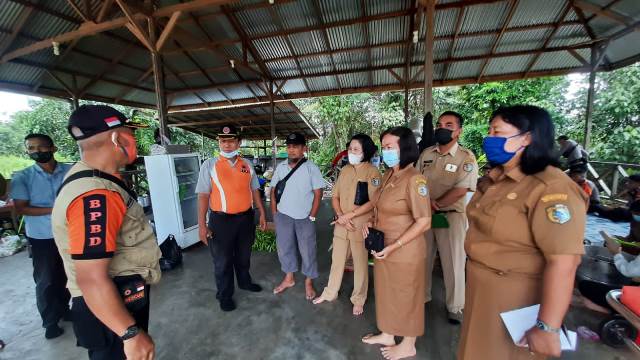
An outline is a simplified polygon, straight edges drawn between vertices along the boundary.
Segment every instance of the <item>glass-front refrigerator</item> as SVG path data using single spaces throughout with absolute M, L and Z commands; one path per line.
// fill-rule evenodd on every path
M 145 156 L 145 163 L 158 242 L 162 243 L 169 235 L 174 235 L 179 245 L 184 248 L 198 242 L 197 196 L 195 190 L 199 174 L 200 158 L 198 154 L 172 154 L 166 155 Z

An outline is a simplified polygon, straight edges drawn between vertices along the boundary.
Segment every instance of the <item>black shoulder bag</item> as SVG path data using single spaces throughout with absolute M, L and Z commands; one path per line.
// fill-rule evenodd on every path
M 281 180 L 275 185 L 275 195 L 276 203 L 277 205 L 280 201 L 285 189 L 286 183 L 288 180 L 299 167 L 305 162 L 306 162 L 306 158 L 302 158 L 304 159 L 299 160 L 298 164 Z

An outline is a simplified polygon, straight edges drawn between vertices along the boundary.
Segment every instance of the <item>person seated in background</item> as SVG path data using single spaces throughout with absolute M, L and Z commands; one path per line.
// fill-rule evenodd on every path
M 640 255 L 640 200 L 631 204 L 629 208 L 630 213 L 631 213 L 630 230 L 629 234 L 626 236 L 615 236 L 611 237 L 605 232 L 601 232 L 601 234 L 605 239 L 612 238 L 616 241 L 620 243 L 623 251 L 633 255 Z
M 595 311 L 606 313 L 611 313 L 611 308 L 606 300 L 606 296 L 609 291 L 619 289 L 620 285 L 603 284 L 595 281 L 580 281 L 577 285 L 579 291 L 585 299 L 583 300 L 584 306 Z M 626 249 L 614 239 L 604 234 L 606 246 L 610 253 L 614 255 L 613 260 L 615 268 L 625 277 L 632 278 L 637 282 L 639 276 L 640 278 L 640 256 L 636 256 L 633 260 L 628 261 L 622 253 Z M 636 223 L 640 223 L 640 201 L 633 204 Z
M 587 212 L 590 213 L 594 212 L 600 207 L 601 203 L 599 191 L 595 183 L 590 180 L 586 179 L 587 171 L 586 166 L 582 165 L 570 167 L 569 175 L 574 182 L 579 185 L 582 190 L 589 196 L 589 207 Z
M 575 141 L 570 139 L 565 135 L 560 135 L 557 139 L 562 157 L 566 159 L 566 168 L 570 168 L 577 165 L 586 165 L 588 161 L 588 154 L 584 148 L 579 144 Z
M 615 197 L 625 199 L 628 201 L 627 206 L 613 207 L 604 206 L 602 205 L 597 207 L 596 211 L 600 217 L 608 219 L 615 222 L 631 222 L 632 216 L 629 207 L 633 202 L 640 201 L 640 174 L 634 174 L 629 176 L 626 181 L 622 191 Z

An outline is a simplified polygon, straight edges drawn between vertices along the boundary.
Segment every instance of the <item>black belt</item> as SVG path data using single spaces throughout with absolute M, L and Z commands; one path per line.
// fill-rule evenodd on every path
M 458 212 L 455 210 L 436 210 L 435 213 L 438 214 L 442 214 L 451 213 Z
M 233 217 L 242 216 L 250 214 L 253 214 L 253 208 L 249 208 L 249 209 L 243 212 L 238 213 L 234 214 L 216 211 L 211 211 L 212 214 L 219 216 Z

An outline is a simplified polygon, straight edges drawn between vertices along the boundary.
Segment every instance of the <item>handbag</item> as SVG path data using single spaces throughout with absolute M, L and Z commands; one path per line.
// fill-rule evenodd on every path
M 356 186 L 356 191 L 354 201 L 354 205 L 359 206 L 366 204 L 369 200 L 368 191 L 368 183 L 363 181 L 358 181 L 357 185 Z
M 369 228 L 369 232 L 368 235 L 365 239 L 365 248 L 369 251 L 381 252 L 384 248 L 384 234 L 383 232 L 373 228 Z
M 284 192 L 287 180 L 291 177 L 296 170 L 305 162 L 306 162 L 306 158 L 302 158 L 298 163 L 286 176 L 275 185 L 275 190 L 274 190 L 276 202 L 277 205 L 279 203 Z

